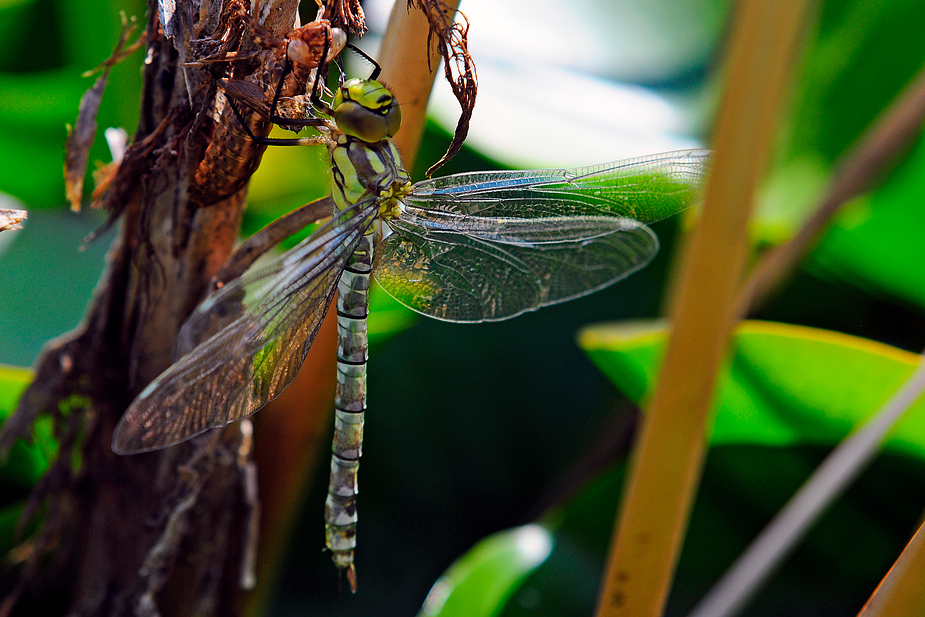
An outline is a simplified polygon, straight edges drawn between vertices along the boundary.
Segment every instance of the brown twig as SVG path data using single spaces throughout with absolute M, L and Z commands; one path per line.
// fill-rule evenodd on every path
M 382 66 L 382 81 L 388 86 L 402 106 L 403 118 L 402 128 L 396 136 L 395 140 L 407 169 L 413 168 L 426 120 L 426 108 L 433 85 L 436 66 L 440 59 L 440 52 L 430 44 L 432 35 L 431 24 L 427 16 L 422 11 L 410 10 L 403 2 L 397 2 L 393 8 L 388 29 L 383 39 L 383 44 L 379 59 Z M 458 0 L 452 0 L 442 5 L 443 28 L 453 23 L 453 12 L 459 4 Z
M 858 614 L 858 617 L 912 617 L 922 615 L 925 610 L 925 587 L 921 583 L 921 574 L 925 565 L 925 532 L 922 524 L 909 541 L 901 554 Z
M 426 176 L 430 177 L 435 171 L 451 160 L 461 148 L 468 133 L 469 125 L 475 103 L 478 85 L 474 62 L 468 50 L 468 37 L 469 21 L 462 12 L 457 12 L 464 22 L 457 22 L 452 18 L 459 2 L 451 6 L 440 0 L 409 0 L 409 7 L 419 8 L 425 16 L 430 26 L 427 43 L 429 49 L 436 48 L 443 60 L 445 77 L 461 107 L 461 114 L 451 142 L 445 154 L 427 170 Z

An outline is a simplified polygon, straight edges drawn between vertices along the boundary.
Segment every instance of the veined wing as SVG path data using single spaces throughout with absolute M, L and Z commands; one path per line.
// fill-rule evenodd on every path
M 119 454 L 157 449 L 183 441 L 210 428 L 219 427 L 252 414 L 281 393 L 293 379 L 305 357 L 329 305 L 346 262 L 375 217 L 378 207 L 372 197 L 340 213 L 306 240 L 269 265 L 247 273 L 211 295 L 192 314 L 182 328 L 177 343 L 178 360 L 144 389 L 124 414 L 115 431 L 112 448 Z
M 624 217 L 578 216 L 526 219 L 503 217 L 470 216 L 408 207 L 403 215 L 388 222 L 394 232 L 377 247 L 374 274 L 378 282 L 401 303 L 416 311 L 438 319 L 456 322 L 498 321 L 545 306 L 585 295 L 618 281 L 646 265 L 658 251 L 658 240 L 650 229 L 638 221 Z
M 649 223 L 674 215 L 697 201 L 710 158 L 709 150 L 686 150 L 658 154 L 576 169 L 476 172 L 458 174 L 417 183 L 406 202 L 419 208 L 444 210 L 477 216 L 529 218 L 585 215 L 626 217 Z

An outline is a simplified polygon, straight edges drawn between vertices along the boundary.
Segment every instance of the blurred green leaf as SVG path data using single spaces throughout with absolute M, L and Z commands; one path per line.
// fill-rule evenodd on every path
M 734 340 L 735 350 L 731 364 L 722 374 L 715 397 L 714 410 L 715 416 L 711 444 L 752 444 L 782 446 L 801 443 L 832 444 L 844 437 L 852 428 L 874 413 L 911 373 L 918 362 L 919 356 L 880 343 L 825 330 L 769 322 L 747 321 L 738 326 Z M 637 403 L 643 401 L 655 383 L 668 332 L 664 322 L 652 321 L 601 325 L 584 329 L 579 337 L 579 344 L 594 362 L 620 390 Z M 925 454 L 925 400 L 913 408 L 891 434 L 887 447 L 921 455 Z
M 66 124 L 75 122 L 79 100 L 85 90 L 93 84 L 92 80 L 82 79 L 74 69 L 49 71 L 30 75 L 0 74 L 0 165 L 4 171 L 0 185 L 0 190 L 15 196 L 27 204 L 28 208 L 60 206 L 64 201 L 63 162 L 63 146 L 66 135 Z
M 21 440 L 16 442 L 9 455 L 0 465 L 0 486 L 7 487 L 0 502 L 6 501 L 13 495 L 25 496 L 29 489 L 44 473 L 55 450 L 51 437 L 50 425 L 46 422 L 35 428 L 34 443 L 28 444 Z M 20 397 L 32 379 L 32 371 L 22 368 L 0 365 L 0 424 L 13 413 Z
M 832 0 L 820 4 L 817 26 L 805 49 L 794 88 L 792 112 L 787 116 L 783 153 L 773 171 L 761 200 L 756 232 L 761 242 L 780 242 L 785 228 L 789 237 L 806 216 L 808 209 L 817 202 L 831 172 L 833 163 L 852 145 L 922 67 L 925 62 L 925 39 L 919 36 L 917 26 L 925 17 L 925 5 L 914 0 L 889 0 L 873 3 L 862 0 Z
M 925 5 L 914 0 L 894 0 L 872 3 L 860 0 L 822 2 L 816 32 L 808 44 L 795 88 L 793 111 L 788 118 L 783 153 L 766 184 L 755 225 L 758 242 L 776 244 L 785 241 L 823 196 L 835 161 L 847 151 L 925 65 L 925 40 L 919 35 L 917 26 L 925 17 Z M 925 197 L 925 151 L 920 143 L 878 190 L 844 209 L 825 234 L 809 265 L 817 272 L 876 293 L 892 295 L 923 307 L 925 300 L 922 270 L 914 265 L 923 260 L 923 249 L 915 230 L 921 228 L 923 220 L 919 205 Z
M 314 147 L 269 147 L 264 154 L 259 167 L 252 177 L 248 190 L 248 204 L 242 229 L 243 236 L 249 236 L 280 216 L 305 204 L 330 193 L 329 166 L 327 151 L 324 146 Z M 289 248 L 305 238 L 312 228 L 307 228 L 305 232 L 292 236 L 283 243 L 284 247 Z M 295 134 L 276 127 L 270 136 L 288 138 Z M 308 135 L 303 131 L 302 136 Z
M 829 228 L 813 256 L 810 266 L 815 272 L 845 281 L 876 294 L 888 294 L 925 308 L 925 270 L 921 266 L 925 261 L 925 246 L 921 232 L 925 227 L 925 210 L 921 207 L 925 196 L 925 144 L 920 140 L 910 155 L 878 191 L 849 205 Z
M 810 40 L 799 77 L 793 114 L 790 118 L 788 140 L 790 154 L 816 153 L 829 164 L 843 153 L 919 70 L 925 61 L 925 40 L 920 35 L 919 25 L 925 17 L 925 5 L 915 0 L 888 0 L 877 2 L 862 0 L 834 0 L 821 3 L 816 35 Z
M 370 313 L 368 319 L 368 333 L 370 346 L 375 347 L 382 344 L 400 332 L 410 327 L 418 319 L 418 314 L 399 303 L 376 283 L 370 289 Z
M 528 525 L 498 533 L 484 539 L 451 566 L 430 591 L 418 617 L 488 617 L 497 614 L 498 607 L 503 605 L 526 577 L 545 561 L 552 550 L 552 537 L 550 531 L 539 525 Z

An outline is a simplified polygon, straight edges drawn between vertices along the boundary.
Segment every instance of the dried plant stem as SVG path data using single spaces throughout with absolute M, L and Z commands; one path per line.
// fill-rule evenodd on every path
M 27 217 L 27 213 L 25 210 L 11 209 L 0 209 L 0 231 L 21 229 L 23 223 Z
M 334 206 L 333 200 L 329 197 L 323 197 L 315 200 L 298 208 L 275 220 L 260 230 L 239 246 L 224 264 L 215 278 L 219 285 L 224 284 L 240 276 L 262 255 L 276 246 L 285 239 L 303 229 L 308 225 L 332 214 Z
M 712 177 L 708 181 L 702 218 L 686 254 L 673 312 L 673 327 L 658 384 L 642 429 L 622 501 L 598 606 L 598 617 L 653 617 L 661 615 L 701 472 L 712 391 L 732 326 L 733 303 L 748 251 L 748 228 L 755 191 L 777 134 L 777 121 L 810 2 L 799 0 L 772 3 L 750 0 L 738 4 L 728 55 L 728 81 L 720 109 L 715 141 L 716 155 Z
M 691 617 L 732 615 L 739 611 L 825 510 L 861 472 L 876 453 L 883 437 L 920 397 L 925 386 L 925 365 L 920 365 L 883 408 L 837 447 L 728 570 L 692 612 Z M 759 302 L 798 262 L 800 258 L 812 245 L 825 225 L 846 201 L 872 187 L 888 168 L 906 151 L 918 134 L 925 114 L 925 69 L 913 81 L 843 158 L 827 193 L 814 213 L 788 243 L 766 254 L 753 270 L 740 292 L 736 306 L 737 315 L 743 316 L 755 302 Z
M 925 533 L 922 524 L 919 528 L 858 615 L 858 617 L 917 617 L 925 614 L 925 587 L 922 583 L 922 572 L 925 572 Z

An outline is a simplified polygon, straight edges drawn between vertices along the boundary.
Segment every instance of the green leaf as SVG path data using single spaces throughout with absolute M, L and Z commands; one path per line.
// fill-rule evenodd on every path
M 21 199 L 31 209 L 39 207 L 47 208 L 60 206 L 64 201 L 63 160 L 63 147 L 66 134 L 66 124 L 73 124 L 77 116 L 77 108 L 83 92 L 94 84 L 92 80 L 82 79 L 76 69 L 49 71 L 37 74 L 23 75 L 0 74 L 0 164 L 4 171 L 0 190 Z
M 54 454 L 56 448 L 53 444 L 50 425 L 46 422 L 42 422 L 35 428 L 34 443 L 28 444 L 19 439 L 13 447 L 7 459 L 0 464 L 0 485 L 12 489 L 8 494 L 25 494 L 47 469 L 50 459 Z M 0 423 L 6 420 L 14 411 L 20 397 L 32 380 L 32 371 L 22 368 L 0 365 Z
M 925 193 L 925 144 L 920 140 L 908 157 L 879 190 L 866 198 L 856 200 L 848 206 L 828 229 L 819 246 L 814 252 L 811 268 L 818 273 L 825 274 L 879 294 L 888 294 L 925 308 L 925 271 L 920 267 L 925 261 L 925 246 L 921 241 L 921 230 L 925 228 L 925 212 L 921 206 Z
M 763 191 L 755 231 L 759 242 L 778 243 L 790 236 L 823 194 L 836 160 L 848 150 L 919 71 L 925 61 L 925 40 L 916 34 L 916 24 L 925 18 L 925 5 L 914 0 L 888 0 L 872 3 L 861 0 L 822 3 L 815 31 L 810 34 L 798 71 L 794 90 L 792 111 L 786 119 L 785 145 Z
M 375 347 L 381 345 L 394 336 L 412 326 L 419 315 L 401 304 L 385 291 L 376 282 L 370 290 L 370 311 L 368 319 L 368 333 L 370 346 Z
M 484 539 L 451 566 L 430 591 L 418 617 L 489 617 L 496 614 L 525 578 L 544 562 L 552 551 L 552 535 L 548 529 L 539 525 L 527 525 L 498 533 Z
M 711 444 L 753 444 L 781 446 L 803 443 L 833 444 L 875 412 L 911 373 L 920 356 L 865 339 L 813 328 L 768 322 L 748 321 L 740 325 L 734 338 L 734 353 L 731 363 L 721 374 L 713 406 L 715 416 Z M 637 403 L 642 402 L 653 387 L 668 334 L 665 322 L 651 321 L 593 326 L 580 332 L 579 343 L 593 361 L 622 392 Z M 925 405 L 925 400 L 916 405 L 891 434 L 886 447 L 920 456 L 925 454 Z

